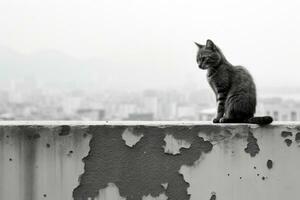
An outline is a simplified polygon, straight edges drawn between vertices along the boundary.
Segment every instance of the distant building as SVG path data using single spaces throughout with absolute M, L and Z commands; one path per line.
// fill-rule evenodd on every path
M 289 100 L 283 100 L 279 98 L 269 98 L 267 99 L 263 99 L 261 105 L 259 105 L 257 115 L 269 115 L 273 117 L 274 121 L 296 121 L 300 120 L 300 103 L 295 101 Z
M 197 118 L 197 111 L 194 106 L 188 105 L 181 105 L 177 107 L 177 119 L 180 120 L 197 120 L 198 116 Z
M 104 120 L 105 116 L 105 110 L 101 109 L 79 109 L 77 112 L 78 115 L 81 120 Z
M 154 118 L 153 113 L 132 113 L 130 114 L 129 114 L 128 118 L 124 119 L 125 120 L 135 120 L 146 121 L 150 121 L 154 120 Z
M 156 118 L 158 117 L 158 104 L 159 106 L 158 98 L 155 96 L 146 96 L 145 98 L 144 96 L 143 102 L 144 100 L 143 104 L 144 102 L 144 108 L 146 112 L 153 113 L 155 119 Z
M 216 108 L 206 108 L 208 109 L 204 109 L 200 111 L 198 117 L 199 115 L 199 120 L 202 121 L 212 121 L 216 114 Z
M 0 114 L 0 120 L 15 120 L 15 119 L 12 113 L 2 113 L 4 114 Z
M 137 109 L 137 105 L 133 103 L 125 103 L 118 105 L 118 108 L 116 113 L 118 114 L 121 119 L 124 118 L 125 118 L 129 117 L 130 113 L 136 113 Z

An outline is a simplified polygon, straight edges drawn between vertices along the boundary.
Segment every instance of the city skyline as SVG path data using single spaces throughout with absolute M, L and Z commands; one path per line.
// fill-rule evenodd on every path
M 131 92 L 129 91 L 118 91 L 110 90 L 97 92 L 80 90 L 47 90 L 39 88 L 26 88 L 26 85 L 22 90 L 18 87 L 7 89 L 0 89 L 0 120 L 103 120 L 148 120 L 146 121 L 158 120 L 169 121 L 184 120 L 193 121 L 197 120 L 204 121 L 211 121 L 215 115 L 216 109 L 215 97 L 210 90 L 206 89 L 199 90 L 195 89 L 185 90 L 165 90 L 148 90 Z M 300 99 L 294 98 L 290 95 L 283 98 L 275 94 L 275 96 L 271 93 L 264 97 L 259 97 L 256 111 L 256 116 L 269 115 L 273 116 L 275 120 L 288 121 L 294 121 L 299 119 L 300 115 Z M 300 96 L 299 92 L 294 94 Z

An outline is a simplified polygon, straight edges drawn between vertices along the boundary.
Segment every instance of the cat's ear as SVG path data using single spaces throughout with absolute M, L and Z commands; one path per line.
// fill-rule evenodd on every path
M 206 48 L 208 49 L 215 50 L 215 45 L 209 38 L 206 43 Z
M 194 42 L 198 48 L 201 48 L 205 46 L 203 45 L 202 45 L 196 42 Z

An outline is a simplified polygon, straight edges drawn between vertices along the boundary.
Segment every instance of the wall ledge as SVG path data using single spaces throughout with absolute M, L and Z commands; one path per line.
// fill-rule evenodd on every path
M 220 124 L 222 123 L 217 124 L 207 121 L 64 121 L 60 120 L 46 121 L 20 121 L 17 120 L 13 121 L 0 121 L 0 126 L 9 126 L 24 125 L 33 126 L 38 125 L 38 126 L 61 125 L 68 125 L 73 126 L 78 125 L 82 126 L 91 125 L 97 125 L 101 126 L 104 125 L 119 126 L 117 125 L 124 126 L 142 126 L 140 125 L 147 126 L 192 126 L 201 125 L 224 126 L 247 126 L 256 127 L 259 125 L 253 124 L 240 123 L 236 124 L 235 123 L 229 124 Z M 281 126 L 298 126 L 300 125 L 300 121 L 276 121 L 269 125 L 268 125 L 264 127 Z
M 194 121 L 0 121 L 0 199 L 19 200 L 90 200 L 126 200 L 197 200 L 201 199 L 260 200 L 266 200 L 299 199 L 300 164 L 300 122 L 276 122 L 266 126 L 260 126 L 253 124 L 214 124 L 210 122 Z

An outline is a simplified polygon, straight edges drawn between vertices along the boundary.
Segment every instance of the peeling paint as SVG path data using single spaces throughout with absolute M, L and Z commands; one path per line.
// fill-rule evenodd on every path
M 151 196 L 150 194 L 146 196 L 144 196 L 143 195 L 142 200 L 167 200 L 168 198 L 165 193 L 163 193 L 161 194 L 156 197 Z
M 40 138 L 41 137 L 40 132 L 40 131 L 44 130 L 46 129 L 43 127 L 35 127 L 29 126 L 27 127 L 23 127 L 18 129 L 18 131 L 23 130 L 26 138 L 29 140 L 36 140 Z M 33 142 L 37 142 L 35 141 L 30 141 Z M 7 137 L 8 138 L 9 138 L 8 134 Z M 41 130 L 39 131 L 37 130 Z
M 254 128 L 250 125 L 239 124 L 235 125 L 211 125 L 175 123 L 170 125 L 144 124 L 144 121 L 138 125 L 134 122 L 129 125 L 108 124 L 83 125 L 61 122 L 57 124 L 36 125 L 18 125 L 0 126 L 0 191 L 0 199 L 19 200 L 51 200 L 64 199 L 87 200 L 148 200 L 152 199 L 161 200 L 167 199 L 172 200 L 226 199 L 235 200 L 248 199 L 263 200 L 267 199 L 278 200 L 289 198 L 297 199 L 299 195 L 299 174 L 300 162 L 298 158 L 300 151 L 300 127 L 295 125 L 291 126 L 271 124 L 267 126 Z M 184 141 L 191 146 L 177 149 L 178 154 L 164 153 L 168 141 L 167 136 L 171 136 L 178 148 L 178 141 Z M 144 135 L 130 147 L 122 136 L 126 130 L 135 137 L 137 135 Z M 256 142 L 259 146 L 254 158 L 250 157 L 252 151 L 245 152 L 249 144 Z M 285 138 L 291 140 L 287 149 Z M 70 128 L 63 131 L 62 125 Z M 286 131 L 291 133 L 282 135 L 282 131 Z
M 118 187 L 113 183 L 108 183 L 106 187 L 102 189 L 99 190 L 99 195 L 93 199 L 97 200 L 126 200 L 126 198 L 123 198 L 120 196 Z
M 260 149 L 257 143 L 257 139 L 253 136 L 253 133 L 249 131 L 247 141 L 248 143 L 246 148 L 244 149 L 246 153 L 248 153 L 252 156 L 250 157 L 255 157 L 257 153 L 258 154 L 260 150 Z
M 172 135 L 166 135 L 164 139 L 165 143 L 164 147 L 163 145 L 164 151 L 166 153 L 167 153 L 175 155 L 180 153 L 180 149 L 185 148 L 187 149 L 190 148 L 191 144 L 184 140 L 179 140 L 175 139 Z
M 292 144 L 292 140 L 290 139 L 285 139 L 284 141 L 288 147 Z
M 160 184 L 165 188 L 163 189 L 167 189 L 168 185 L 168 183 L 164 183 Z
M 122 135 L 122 139 L 124 140 L 126 145 L 130 147 L 133 147 L 143 136 L 143 134 L 139 134 L 135 133 L 134 135 L 133 130 L 134 129 L 128 128 L 126 128 Z
M 269 160 L 268 159 L 267 164 L 268 169 L 272 169 L 273 165 L 273 161 L 271 160 Z
M 210 142 L 204 140 L 198 136 L 199 128 L 195 129 L 184 129 L 184 132 L 177 132 L 182 129 L 177 128 L 173 133 L 174 138 L 184 138 L 192 143 L 189 149 L 180 149 L 180 154 L 175 155 L 165 154 L 163 147 L 165 143 L 164 139 L 169 132 L 162 128 L 154 127 L 135 127 L 133 131 L 145 134 L 134 146 L 134 148 L 128 148 L 121 136 L 126 128 L 121 126 L 115 127 L 103 127 L 91 126 L 89 131 L 92 136 L 89 155 L 83 160 L 85 164 L 85 170 L 80 179 L 80 184 L 73 192 L 73 196 L 75 200 L 86 200 L 89 198 L 95 198 L 98 194 L 100 190 L 106 187 L 108 183 L 114 183 L 119 189 L 120 195 L 128 200 L 139 200 L 146 196 L 150 195 L 156 197 L 163 193 L 167 196 L 169 200 L 187 200 L 191 197 L 187 192 L 190 183 L 185 182 L 183 176 L 179 172 L 181 165 L 192 166 L 198 160 L 203 153 L 207 153 L 211 151 L 213 146 Z M 166 190 L 163 186 L 164 183 L 168 183 Z
M 236 138 L 240 137 L 244 137 L 238 132 L 242 131 L 242 129 L 229 127 L 212 126 L 204 126 L 202 129 L 206 131 L 200 131 L 199 136 L 199 137 L 203 137 L 206 140 L 210 141 L 215 144 L 219 142 L 223 141 L 226 139 L 234 138 L 236 135 Z
M 211 194 L 210 200 L 216 200 L 216 194 L 217 193 L 213 192 Z
M 300 141 L 300 132 L 297 132 L 295 136 L 295 140 L 298 144 Z
M 59 136 L 65 136 L 70 134 L 71 127 L 67 125 L 63 125 L 62 124 L 61 129 L 59 133 Z
M 293 136 L 292 132 L 288 131 L 282 131 L 281 134 L 281 136 L 285 138 L 289 136 L 293 137 L 291 136 Z

